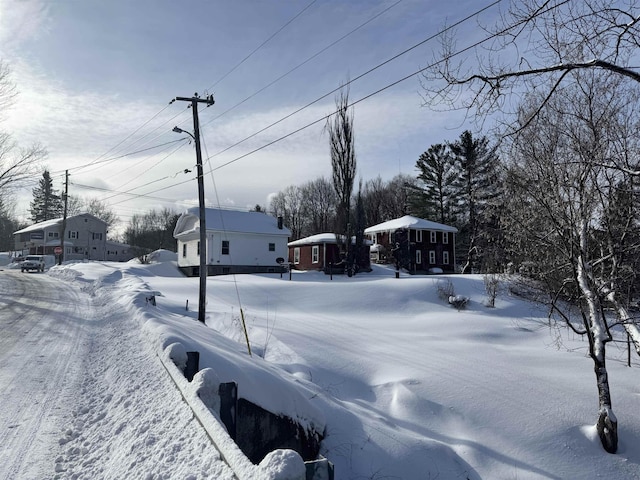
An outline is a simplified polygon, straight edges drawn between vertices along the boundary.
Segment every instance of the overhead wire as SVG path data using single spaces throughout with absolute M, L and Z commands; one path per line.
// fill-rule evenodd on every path
M 159 111 L 127 136 L 117 144 L 113 147 L 92 161 L 84 165 L 85 166 L 75 167 L 75 169 L 87 168 L 88 167 L 99 162 L 102 158 L 122 144 L 134 135 L 140 130 L 153 120 L 165 110 L 169 107 L 170 103 L 166 105 Z M 58 171 L 55 173 L 64 172 L 64 170 Z
M 285 116 L 248 136 L 216 153 L 210 158 L 215 157 L 239 145 L 295 115 L 333 94 L 371 73 L 429 41 L 440 36 L 490 8 L 501 2 L 503 0 L 496 0 L 491 3 L 434 34 L 382 62 L 350 80 L 301 107 L 297 109 Z M 322 120 L 320 119 L 307 126 L 310 126 Z M 431 67 L 426 67 L 423 71 Z
M 276 36 L 290 24 L 294 21 L 310 8 L 318 0 L 313 0 L 297 14 L 283 25 L 275 32 L 265 40 L 257 47 L 250 53 L 246 56 L 237 64 L 207 89 L 210 90 L 216 86 L 233 72 L 271 40 Z
M 208 154 L 205 160 L 208 164 L 211 159 L 239 145 L 296 114 L 321 100 L 338 91 L 343 87 L 352 83 L 416 48 L 458 26 L 501 2 L 503 0 L 496 0 L 458 21 L 397 54 L 354 78 L 340 87 L 332 90 L 313 101 L 239 141 L 224 149 L 210 156 Z M 305 125 L 261 146 L 209 170 L 207 173 L 218 170 L 236 162 L 302 131 L 329 118 L 338 111 L 335 111 Z M 349 104 L 350 107 L 384 91 L 446 60 L 442 59 L 426 67 L 420 69 L 360 99 Z M 496 33 L 477 42 L 457 52 L 452 53 L 447 59 L 452 58 L 482 44 L 498 35 Z M 176 187 L 188 183 L 191 179 L 152 191 L 146 195 L 168 188 Z M 155 182 L 150 182 L 130 190 L 131 191 L 147 186 Z
M 326 46 L 308 58 L 255 92 L 213 118 L 203 123 L 202 127 L 206 126 L 245 103 L 292 73 L 351 35 L 384 14 L 403 1 L 401 0 L 397 0 L 396 2 L 362 23 L 352 30 Z

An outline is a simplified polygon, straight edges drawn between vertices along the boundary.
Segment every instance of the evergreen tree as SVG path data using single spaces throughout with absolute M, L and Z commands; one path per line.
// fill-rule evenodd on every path
M 445 224 L 453 222 L 453 204 L 455 197 L 454 184 L 457 178 L 457 174 L 451 153 L 447 145 L 441 144 L 434 144 L 426 152 L 422 153 L 416 163 L 416 167 L 419 172 L 417 178 L 419 182 L 413 190 L 412 201 L 412 210 L 419 216 Z
M 483 255 L 487 253 L 483 247 L 494 243 L 495 223 L 494 208 L 490 208 L 499 196 L 500 186 L 498 170 L 499 161 L 494 148 L 490 147 L 487 137 L 474 139 L 470 131 L 466 131 L 461 134 L 459 140 L 448 145 L 453 155 L 458 176 L 454 184 L 456 191 L 459 235 L 458 244 L 462 255 L 456 257 L 466 259 L 462 272 L 467 273 L 486 269 L 483 264 Z
M 42 177 L 39 182 L 38 186 L 32 190 L 33 196 L 30 209 L 31 218 L 34 223 L 38 223 L 44 221 L 62 217 L 63 211 L 63 202 L 61 196 L 54 190 L 52 180 L 49 172 L 45 170 Z

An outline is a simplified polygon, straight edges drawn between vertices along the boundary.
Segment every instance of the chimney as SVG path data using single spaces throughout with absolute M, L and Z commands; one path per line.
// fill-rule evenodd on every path
M 282 216 L 278 216 L 277 219 L 277 225 L 278 229 L 283 229 L 283 218 Z

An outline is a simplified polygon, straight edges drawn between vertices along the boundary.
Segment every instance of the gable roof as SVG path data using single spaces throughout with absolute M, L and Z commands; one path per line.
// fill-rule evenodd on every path
M 369 227 L 364 230 L 365 234 L 391 231 L 395 231 L 401 229 L 426 230 L 449 232 L 457 233 L 458 232 L 457 228 L 408 215 L 403 216 L 403 217 L 385 222 Z
M 26 233 L 34 231 L 42 230 L 54 226 L 58 226 L 62 223 L 63 219 L 62 217 L 53 219 L 33 224 L 22 229 L 14 232 L 14 234 Z M 80 214 L 67 217 L 67 221 L 74 218 L 87 216 L 92 217 L 106 225 L 106 222 L 88 213 L 84 213 Z
M 278 229 L 278 222 L 276 218 L 267 214 L 260 212 L 253 212 L 206 208 L 205 213 L 206 231 L 213 231 L 256 234 L 290 236 L 292 232 L 285 227 Z M 194 207 L 189 209 L 179 217 L 174 230 L 174 238 L 199 231 L 199 207 Z
M 330 244 L 337 244 L 336 233 L 321 233 L 296 240 L 288 243 L 288 247 L 292 247 L 305 245 Z M 363 245 L 371 245 L 371 241 L 367 239 L 363 239 Z M 352 244 L 355 244 L 355 236 L 351 238 Z M 343 240 L 345 235 L 340 235 Z

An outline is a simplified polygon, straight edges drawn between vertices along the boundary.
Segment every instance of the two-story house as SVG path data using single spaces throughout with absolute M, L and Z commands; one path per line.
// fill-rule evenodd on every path
M 109 260 L 120 261 L 132 258 L 127 245 L 107 241 L 107 223 L 90 214 L 85 213 L 68 217 L 66 221 L 65 231 L 62 232 L 63 218 L 54 219 L 34 224 L 14 232 L 15 251 L 21 251 L 25 254 L 38 254 L 53 255 L 58 247 L 63 246 L 64 260 Z
M 426 273 L 439 271 L 448 272 L 455 272 L 455 235 L 458 230 L 454 227 L 407 215 L 405 216 L 366 228 L 364 232 L 373 243 L 372 252 L 378 255 L 385 251 L 388 260 L 393 255 L 396 249 L 403 249 L 402 254 L 408 261 L 407 270 L 411 273 Z

